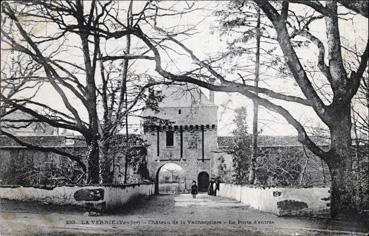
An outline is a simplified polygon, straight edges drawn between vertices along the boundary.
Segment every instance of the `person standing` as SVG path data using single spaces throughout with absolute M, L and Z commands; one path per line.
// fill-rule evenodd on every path
M 217 192 L 218 190 L 219 192 L 220 186 L 219 188 L 220 184 L 220 177 L 217 177 L 215 180 L 215 185 L 214 196 L 216 196 Z
M 195 180 L 194 182 L 193 180 L 191 188 L 191 193 L 194 199 L 195 197 L 196 199 L 196 195 L 198 192 L 198 188 Z
M 209 182 L 208 193 L 208 195 L 214 195 L 214 180 L 212 177 Z

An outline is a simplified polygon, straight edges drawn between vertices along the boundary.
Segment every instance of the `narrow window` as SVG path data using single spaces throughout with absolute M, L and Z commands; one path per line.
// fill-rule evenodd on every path
M 202 140 L 202 162 L 204 162 L 205 155 L 204 151 L 205 153 L 204 146 L 204 142 L 205 144 L 204 140 L 205 136 L 204 138 L 205 134 L 204 136 L 204 127 L 205 126 L 201 125 Z
M 174 132 L 172 131 L 167 131 L 166 134 L 166 146 L 173 146 L 174 144 Z
M 161 155 L 160 154 L 160 140 L 159 139 L 160 135 L 159 128 L 157 128 L 157 156 Z
M 180 126 L 180 158 L 183 158 L 183 133 L 182 126 Z
M 178 114 L 181 114 L 181 109 L 179 109 Z

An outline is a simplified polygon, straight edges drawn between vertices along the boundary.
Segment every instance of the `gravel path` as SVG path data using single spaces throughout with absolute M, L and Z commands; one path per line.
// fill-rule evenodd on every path
M 42 206 L 34 203 L 23 203 L 0 200 L 0 235 L 124 235 L 367 235 L 369 228 L 362 224 L 351 222 L 337 222 L 326 219 L 296 218 L 279 217 L 250 208 L 234 200 L 200 194 L 194 200 L 190 194 L 182 194 L 178 195 L 166 195 L 154 196 L 147 199 L 139 199 L 125 208 L 99 216 L 91 216 L 69 207 Z

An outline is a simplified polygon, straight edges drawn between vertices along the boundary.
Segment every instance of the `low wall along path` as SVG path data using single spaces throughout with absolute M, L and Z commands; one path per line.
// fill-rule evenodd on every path
M 118 186 L 68 186 L 56 187 L 52 189 L 44 189 L 33 187 L 9 186 L 0 186 L 0 199 L 16 200 L 23 201 L 33 201 L 50 204 L 61 205 L 72 205 L 101 210 L 107 210 L 122 207 L 132 199 L 139 196 L 149 196 L 154 194 L 154 184 L 148 183 L 146 184 L 137 184 Z M 325 187 L 301 188 L 282 188 L 272 187 L 268 188 L 249 186 L 245 186 L 221 183 L 217 196 L 232 198 L 261 211 L 268 212 L 281 216 L 304 215 L 321 215 L 329 213 L 330 196 L 329 189 Z
M 300 188 L 285 188 L 269 187 L 271 188 L 244 186 L 220 183 L 220 189 L 217 195 L 223 197 L 232 198 L 261 211 L 268 212 L 281 216 L 300 215 L 322 215 L 329 214 L 330 196 L 330 188 L 324 187 Z
M 31 201 L 59 205 L 71 205 L 94 208 L 101 210 L 107 210 L 122 206 L 137 196 L 149 196 L 154 194 L 154 185 L 150 183 L 148 184 L 136 184 L 121 186 L 68 186 L 56 187 L 52 189 L 46 189 L 31 187 L 14 186 L 10 187 L 4 186 L 0 186 L 0 199 L 16 200 L 23 201 Z

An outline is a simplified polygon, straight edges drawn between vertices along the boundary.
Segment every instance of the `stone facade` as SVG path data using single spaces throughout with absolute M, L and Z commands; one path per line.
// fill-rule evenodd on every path
M 304 176 L 301 183 L 294 182 L 292 183 L 286 180 L 291 180 L 290 178 L 286 178 L 285 186 L 299 185 L 304 186 L 330 186 L 330 178 L 328 166 L 319 158 L 310 151 L 302 146 L 303 145 L 297 141 L 297 136 L 272 136 L 258 135 L 258 154 L 257 163 L 264 163 L 264 169 L 268 169 L 273 170 L 277 166 L 278 160 L 284 159 L 287 163 L 291 162 L 304 168 Z M 233 157 L 229 152 L 232 145 L 234 137 L 232 136 L 219 136 L 217 141 L 219 149 L 217 155 L 223 157 L 228 173 L 232 173 Z M 268 178 L 262 182 L 257 178 L 256 183 L 257 185 L 268 186 L 279 186 L 281 183 L 267 174 Z M 320 145 L 324 149 L 328 147 L 326 140 L 316 137 L 311 137 L 312 140 Z M 231 183 L 229 176 L 222 176 L 223 182 Z M 249 139 L 250 145 L 252 136 L 250 134 Z M 301 176 L 295 180 L 298 182 L 300 181 Z M 281 176 L 283 176 L 283 172 L 281 172 Z M 286 165 L 287 169 L 290 166 Z
M 161 167 L 168 163 L 174 163 L 182 167 L 184 171 L 186 186 L 189 189 L 193 180 L 198 181 L 200 172 L 209 178 L 214 176 L 216 167 L 214 163 L 214 153 L 217 149 L 217 106 L 206 97 L 199 88 L 192 87 L 185 91 L 180 86 L 162 87 L 164 98 L 160 104 L 158 111 L 149 110 L 145 110 L 143 116 L 155 117 L 162 121 L 167 121 L 164 125 L 160 122 L 144 122 L 144 137 L 150 145 L 147 154 L 147 159 L 148 167 L 151 178 L 157 181 Z M 200 184 L 207 185 L 207 183 L 198 183 Z
M 8 137 L 0 135 L 0 185 L 44 186 L 46 185 L 59 186 L 66 184 L 70 184 L 82 174 L 82 170 L 78 167 L 76 163 L 68 158 L 52 152 L 45 152 L 27 149 Z M 81 157 L 82 161 L 87 165 L 86 155 L 87 149 L 84 139 L 79 136 L 66 136 L 44 135 L 30 136 L 16 136 L 22 141 L 33 145 L 58 149 Z M 113 184 L 119 185 L 124 184 L 124 179 L 125 157 L 123 153 L 114 153 L 116 163 L 115 167 Z M 143 177 L 137 171 L 134 166 L 129 165 L 127 171 L 127 184 L 143 182 Z M 126 145 L 124 141 L 126 136 L 118 136 L 117 139 L 122 140 L 118 145 L 122 147 Z M 130 135 L 131 139 L 130 147 L 137 145 L 134 141 L 134 135 Z

